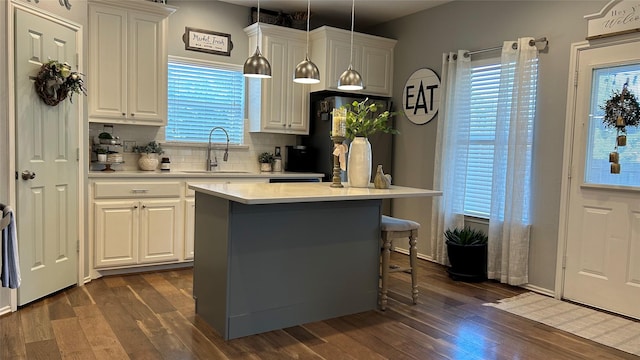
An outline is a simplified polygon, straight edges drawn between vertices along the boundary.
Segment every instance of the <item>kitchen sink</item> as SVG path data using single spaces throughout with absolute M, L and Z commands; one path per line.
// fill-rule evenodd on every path
M 235 170 L 217 170 L 213 171 L 199 170 L 181 170 L 180 172 L 184 173 L 197 174 L 209 174 L 213 175 L 218 174 L 246 174 L 250 173 L 249 171 Z

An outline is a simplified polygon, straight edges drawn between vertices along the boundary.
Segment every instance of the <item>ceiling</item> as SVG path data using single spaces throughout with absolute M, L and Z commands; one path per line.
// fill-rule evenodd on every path
M 453 0 L 355 0 L 355 18 L 356 26 L 360 28 L 365 28 L 392 20 L 452 1 Z M 330 18 L 343 17 L 350 23 L 351 6 L 353 2 L 346 0 L 315 0 L 311 2 L 311 14 L 324 18 Z M 289 14 L 295 12 L 302 11 L 306 12 L 307 8 L 307 1 L 301 0 L 260 0 L 260 8 L 275 11 L 281 11 Z M 257 7 L 257 0 L 219 0 L 224 2 L 249 7 Z

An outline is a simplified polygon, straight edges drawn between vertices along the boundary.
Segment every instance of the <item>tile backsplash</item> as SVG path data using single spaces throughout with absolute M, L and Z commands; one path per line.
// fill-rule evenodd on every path
M 154 140 L 160 143 L 164 151 L 163 157 L 170 157 L 171 170 L 205 170 L 207 145 L 172 144 L 164 142 L 164 127 L 113 124 L 112 134 L 119 137 L 122 143 L 142 145 Z M 225 144 L 215 143 L 211 155 L 217 157 L 220 170 L 227 170 L 259 172 L 259 164 L 257 160 L 259 154 L 266 151 L 273 153 L 276 146 L 280 146 L 283 156 L 285 152 L 285 145 L 296 145 L 296 136 L 292 135 L 261 133 L 251 133 L 247 131 L 248 127 L 247 119 L 245 122 L 244 144 L 240 146 L 230 146 L 227 162 L 222 161 Z M 139 155 L 132 152 L 125 152 L 123 147 L 117 147 L 113 150 L 123 153 L 124 163 L 111 166 L 116 170 L 134 171 L 138 169 L 137 160 Z M 95 160 L 96 156 L 93 152 L 93 139 L 105 130 L 105 124 L 97 123 L 89 123 L 89 145 L 90 159 Z M 91 170 L 100 170 L 105 167 L 99 164 L 91 163 Z

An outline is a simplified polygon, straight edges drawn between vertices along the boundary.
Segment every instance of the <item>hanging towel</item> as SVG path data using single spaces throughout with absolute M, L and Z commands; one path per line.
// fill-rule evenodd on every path
M 2 208 L 2 219 L 6 221 L 8 217 L 8 222 L 7 226 L 3 227 L 1 231 L 1 260 L 2 267 L 0 275 L 0 279 L 2 287 L 8 287 L 14 289 L 18 288 L 21 282 L 19 262 L 17 236 L 15 217 L 13 209 L 9 206 L 4 206 L 0 205 Z

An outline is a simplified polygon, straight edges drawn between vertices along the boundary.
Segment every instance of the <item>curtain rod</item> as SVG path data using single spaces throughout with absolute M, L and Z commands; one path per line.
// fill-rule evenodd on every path
M 539 52 L 540 51 L 546 48 L 548 44 L 548 41 L 546 37 L 542 37 L 537 39 L 529 41 L 529 45 L 538 47 Z M 488 52 L 501 50 L 504 46 L 495 47 L 465 52 L 464 55 L 465 57 L 469 57 L 472 55 Z M 516 48 L 513 49 L 517 49 L 517 44 L 515 41 L 512 46 Z M 539 42 L 543 45 L 538 45 Z

